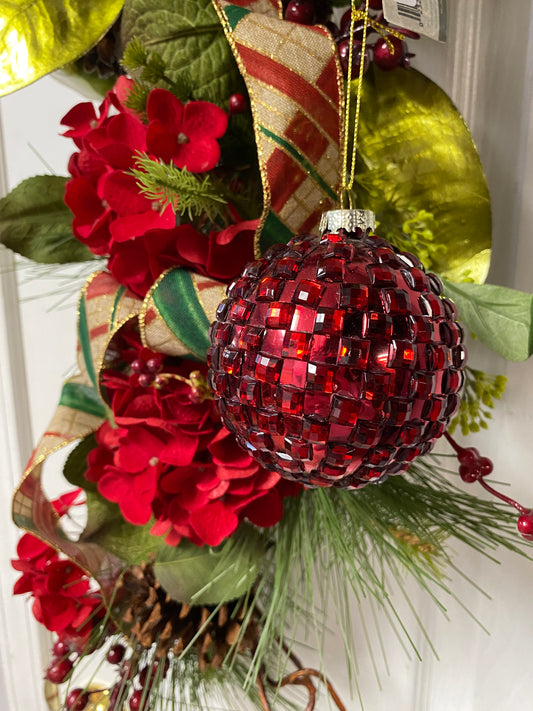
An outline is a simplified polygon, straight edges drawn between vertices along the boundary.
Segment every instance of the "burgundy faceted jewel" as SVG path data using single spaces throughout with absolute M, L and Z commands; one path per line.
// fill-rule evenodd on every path
M 241 277 L 231 284 L 210 330 L 209 377 L 222 418 L 241 444 L 258 462 L 287 478 L 311 486 L 329 486 L 356 489 L 404 472 L 415 457 L 429 451 L 457 410 L 466 354 L 454 304 L 442 296 L 442 286 L 436 275 L 426 274 L 419 260 L 370 233 L 374 225 L 372 212 L 341 210 L 324 215 L 321 236 L 306 234 L 293 237 L 287 244 L 271 247 L 262 257 L 246 267 Z

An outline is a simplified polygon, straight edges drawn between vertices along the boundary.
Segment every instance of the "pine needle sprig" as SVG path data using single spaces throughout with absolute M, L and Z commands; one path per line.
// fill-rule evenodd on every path
M 200 216 L 206 214 L 212 222 L 218 217 L 224 217 L 227 200 L 220 193 L 218 188 L 214 186 L 211 176 L 207 174 L 200 178 L 195 174 L 171 164 L 149 158 L 147 154 L 139 154 L 135 160 L 135 168 L 130 171 L 135 178 L 141 193 L 151 200 L 160 202 L 163 209 L 170 205 L 175 213 L 182 216 L 186 214 L 191 221 Z
M 409 608 L 411 620 L 431 644 L 406 587 L 409 579 L 413 579 L 445 615 L 446 611 L 445 597 L 456 598 L 443 571 L 449 566 L 475 586 L 454 564 L 447 547 L 448 538 L 456 538 L 497 563 L 493 552 L 499 545 L 527 557 L 527 544 L 516 534 L 516 513 L 498 502 L 482 500 L 462 490 L 450 480 L 446 455 L 427 455 L 412 466 L 407 474 L 357 492 L 338 490 L 306 490 L 295 500 L 286 500 L 284 515 L 278 526 L 275 545 L 270 550 L 270 563 L 257 587 L 259 606 L 263 610 L 262 631 L 249 677 L 257 673 L 263 658 L 281 636 L 292 641 L 297 625 L 307 622 L 308 633 L 316 637 L 311 646 L 320 649 L 320 638 L 324 632 L 324 615 L 328 605 L 333 604 L 337 620 L 345 631 L 343 636 L 348 667 L 357 670 L 357 653 L 361 646 L 355 649 L 350 632 L 352 611 L 362 602 L 369 601 L 374 612 L 368 619 L 359 621 L 372 656 L 373 638 L 381 639 L 377 612 L 391 625 L 399 638 L 403 638 L 416 656 L 420 656 L 408 625 L 399 615 L 392 594 L 401 596 Z M 287 663 L 287 655 L 281 654 L 277 661 L 278 670 Z M 359 683 L 355 673 L 353 680 L 356 691 Z M 372 661 L 377 675 L 377 661 Z M 370 623 L 375 629 L 366 629 Z M 469 611 L 459 598 L 458 602 Z
M 125 70 L 134 76 L 133 88 L 126 101 L 127 106 L 141 115 L 145 112 L 146 101 L 142 104 L 140 100 L 143 96 L 147 96 L 151 89 L 162 84 L 181 101 L 185 102 L 191 98 L 192 92 L 192 85 L 186 73 L 182 73 L 174 80 L 167 75 L 167 64 L 161 55 L 157 52 L 149 49 L 138 38 L 134 37 L 128 43 L 125 48 L 121 62 Z
M 478 432 L 482 429 L 488 429 L 488 422 L 492 417 L 491 411 L 494 407 L 494 400 L 501 398 L 506 388 L 507 378 L 502 375 L 492 375 L 467 366 L 464 370 L 465 379 L 460 408 L 456 416 L 452 421 L 448 431 L 452 433 L 458 425 L 463 435 L 467 435 L 472 432 Z

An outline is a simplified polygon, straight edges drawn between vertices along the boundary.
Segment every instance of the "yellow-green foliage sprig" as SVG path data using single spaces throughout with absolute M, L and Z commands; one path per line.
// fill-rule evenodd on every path
M 507 379 L 504 375 L 492 375 L 479 370 L 468 367 L 464 370 L 465 382 L 460 409 L 450 426 L 449 431 L 453 432 L 458 425 L 463 435 L 467 435 L 488 428 L 488 420 L 492 419 L 492 410 L 494 406 L 494 400 L 501 398 L 505 390 Z

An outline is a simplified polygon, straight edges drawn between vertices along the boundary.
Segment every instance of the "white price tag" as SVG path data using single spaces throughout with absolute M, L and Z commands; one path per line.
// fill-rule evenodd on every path
M 444 42 L 446 38 L 446 0 L 383 0 L 384 17 L 391 25 L 408 29 L 436 40 Z

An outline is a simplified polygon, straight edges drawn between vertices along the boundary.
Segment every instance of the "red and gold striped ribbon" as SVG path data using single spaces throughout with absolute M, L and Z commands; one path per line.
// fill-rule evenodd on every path
M 264 201 L 262 218 L 256 236 L 256 251 L 261 252 L 275 242 L 285 242 L 295 233 L 310 231 L 317 227 L 321 214 L 332 207 L 337 200 L 340 183 L 343 144 L 343 80 L 335 45 L 329 32 L 321 26 L 306 26 L 282 20 L 273 3 L 262 0 L 247 2 L 213 0 L 248 90 L 254 119 L 254 128 L 263 183 Z

